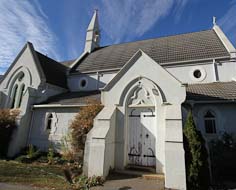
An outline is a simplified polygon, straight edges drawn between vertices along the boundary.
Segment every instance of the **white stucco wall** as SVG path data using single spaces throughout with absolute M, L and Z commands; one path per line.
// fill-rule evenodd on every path
M 213 67 L 213 60 L 212 62 L 205 64 L 201 64 L 189 65 L 183 64 L 180 66 L 170 66 L 164 68 L 173 75 L 179 80 L 183 83 L 205 83 L 214 82 L 215 80 L 215 75 Z M 193 71 L 199 69 L 202 73 L 203 77 L 199 79 L 196 79 L 193 75 Z
M 79 108 L 36 108 L 33 113 L 30 132 L 27 144 L 32 144 L 36 146 L 42 150 L 47 151 L 48 147 L 51 143 L 58 151 L 60 149 L 59 146 L 61 143 L 62 138 L 66 136 L 68 133 L 68 129 L 76 114 L 79 112 Z M 45 130 L 46 124 L 46 115 L 52 112 L 53 116 L 52 129 L 50 133 L 49 133 Z
M 231 81 L 236 79 L 236 62 L 223 61 L 219 61 L 215 63 L 215 69 L 214 67 L 213 60 L 207 62 L 189 63 L 175 64 L 173 65 L 163 66 L 166 70 L 183 83 L 206 83 L 215 82 L 216 80 L 224 82 Z M 112 72 L 100 72 L 98 77 L 97 73 L 86 74 L 74 75 L 70 75 L 68 78 L 68 84 L 71 91 L 76 91 L 83 90 L 88 91 L 93 90 L 97 90 L 98 88 L 102 88 L 116 75 L 118 71 Z M 202 73 L 202 78 L 198 79 L 193 76 L 193 72 L 199 69 Z M 86 79 L 88 85 L 84 88 L 80 88 L 80 82 L 82 79 Z M 98 81 L 99 78 L 99 82 Z
M 236 135 L 236 104 L 234 103 L 226 103 L 224 104 L 217 103 L 213 104 L 195 104 L 193 111 L 193 115 L 197 126 L 201 131 L 204 136 L 209 139 L 221 135 L 225 132 L 230 133 Z M 204 120 L 204 116 L 208 110 L 213 111 L 216 117 L 216 127 L 217 133 L 216 135 L 212 135 L 206 134 L 205 129 Z
M 219 77 L 219 81 L 226 82 L 224 81 L 229 81 L 236 80 L 236 62 L 222 62 L 224 63 L 216 64 L 217 65 L 217 69 Z
M 68 85 L 71 91 L 86 91 L 97 90 L 100 88 L 102 88 L 115 76 L 116 72 L 108 73 L 109 72 L 104 72 L 102 73 L 85 74 L 77 75 L 72 75 L 68 77 Z M 87 84 L 85 87 L 81 87 L 80 83 L 82 79 L 86 80 Z

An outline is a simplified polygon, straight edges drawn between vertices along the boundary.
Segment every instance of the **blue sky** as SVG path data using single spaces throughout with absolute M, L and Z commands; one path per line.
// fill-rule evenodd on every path
M 33 43 L 35 49 L 59 61 L 77 58 L 83 51 L 87 27 L 93 13 L 94 8 L 99 10 L 99 20 L 102 34 L 101 43 L 102 46 L 116 43 L 120 43 L 145 39 L 209 29 L 212 27 L 212 17 L 217 16 L 217 22 L 235 46 L 236 38 L 236 0 L 0 0 L 0 74 L 4 73 L 26 42 L 29 41 Z

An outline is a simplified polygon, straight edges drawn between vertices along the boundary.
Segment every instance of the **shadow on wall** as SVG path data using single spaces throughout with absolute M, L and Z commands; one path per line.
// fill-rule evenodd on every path
M 79 79 L 79 90 L 99 90 L 97 89 L 102 88 L 107 84 L 101 81 L 101 77 L 100 75 L 96 76 L 98 78 L 94 78 L 88 75 L 82 74 L 82 75 Z M 75 81 L 77 81 L 76 79 Z
M 4 93 L 0 91 L 0 108 L 6 108 L 7 104 L 6 106 L 7 98 L 6 94 L 4 94 Z

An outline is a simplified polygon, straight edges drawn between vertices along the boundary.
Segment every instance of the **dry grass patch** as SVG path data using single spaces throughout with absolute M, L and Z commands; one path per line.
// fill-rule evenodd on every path
M 26 164 L 13 161 L 10 161 L 0 160 L 0 182 L 3 182 L 15 184 L 17 183 L 26 185 L 30 185 L 38 187 L 42 187 L 57 190 L 66 190 L 70 189 L 70 185 L 65 181 L 62 166 L 53 165 L 39 164 Z

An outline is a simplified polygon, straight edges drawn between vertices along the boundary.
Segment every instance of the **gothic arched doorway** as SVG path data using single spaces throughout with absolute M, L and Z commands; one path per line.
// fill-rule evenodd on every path
M 147 88 L 140 82 L 138 86 L 131 92 L 127 102 L 126 108 L 127 128 L 127 150 L 126 154 L 127 158 L 127 164 L 130 165 L 142 166 L 155 167 L 156 165 L 156 148 L 157 126 L 157 121 L 155 105 L 156 105 L 154 95 L 152 91 Z

